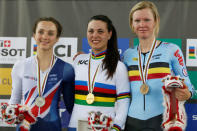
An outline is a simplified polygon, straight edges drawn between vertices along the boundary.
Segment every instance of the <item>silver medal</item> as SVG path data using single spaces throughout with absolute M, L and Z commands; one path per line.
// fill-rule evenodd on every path
M 35 104 L 39 107 L 41 107 L 45 105 L 45 98 L 38 96 L 35 101 Z

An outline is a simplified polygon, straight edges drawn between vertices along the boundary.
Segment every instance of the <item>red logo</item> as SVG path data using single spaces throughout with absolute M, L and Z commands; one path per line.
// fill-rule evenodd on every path
M 9 40 L 4 40 L 4 47 L 10 47 L 11 45 L 11 41 Z
M 184 68 L 182 69 L 183 75 L 187 77 L 188 75 L 187 70 Z
M 175 57 L 178 57 L 179 64 L 182 66 L 184 65 L 183 62 L 183 57 L 179 54 L 179 50 L 178 48 L 174 54 Z

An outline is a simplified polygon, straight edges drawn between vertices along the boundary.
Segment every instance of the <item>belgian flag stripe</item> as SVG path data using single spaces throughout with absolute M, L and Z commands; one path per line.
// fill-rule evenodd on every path
M 161 68 L 156 68 L 148 69 L 148 74 L 161 73 L 170 73 L 170 68 L 163 68 L 159 67 Z M 129 76 L 139 76 L 140 75 L 138 70 L 134 70 L 136 71 L 129 71 Z
M 153 74 L 148 74 L 148 78 L 146 79 L 157 79 L 162 78 L 168 75 L 170 75 L 170 73 L 155 73 Z M 129 76 L 129 80 L 132 81 L 140 81 L 141 79 L 141 77 L 139 76 Z
M 149 65 L 149 69 L 152 68 L 166 67 L 170 68 L 169 67 L 169 63 L 163 62 L 154 62 L 156 63 L 152 63 Z M 131 70 L 139 70 L 138 65 L 132 65 L 128 67 L 129 72 Z

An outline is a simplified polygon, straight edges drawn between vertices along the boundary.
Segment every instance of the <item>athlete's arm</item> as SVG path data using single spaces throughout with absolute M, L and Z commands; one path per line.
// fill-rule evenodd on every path
M 130 102 L 130 88 L 129 84 L 128 73 L 125 65 L 121 62 L 119 62 L 117 67 L 115 75 L 116 81 L 116 90 L 117 96 L 116 111 L 116 115 L 114 119 L 114 128 L 118 128 L 118 127 L 122 129 L 124 127 L 127 115 Z
M 188 77 L 186 66 L 184 61 L 184 57 L 182 52 L 180 48 L 176 45 L 172 45 L 174 44 L 170 45 L 172 46 L 171 51 L 172 49 L 171 56 L 171 63 L 173 71 L 176 76 L 178 75 L 183 78 L 184 78 L 184 84 L 186 87 L 186 89 L 176 89 L 175 91 L 175 95 L 178 100 L 187 100 L 191 97 L 194 92 L 194 90 L 193 86 L 190 81 L 189 76 Z
M 24 66 L 24 64 L 21 60 L 19 63 L 19 61 L 15 63 L 13 67 L 11 75 L 12 77 L 12 90 L 11 97 L 9 103 L 12 104 L 19 104 L 21 103 L 22 95 L 22 81 Z
M 74 86 L 75 76 L 73 67 L 69 64 L 65 64 L 65 66 L 63 72 L 63 83 L 62 81 L 63 91 L 62 89 L 63 93 L 63 96 L 64 102 L 67 110 L 71 115 L 74 104 Z

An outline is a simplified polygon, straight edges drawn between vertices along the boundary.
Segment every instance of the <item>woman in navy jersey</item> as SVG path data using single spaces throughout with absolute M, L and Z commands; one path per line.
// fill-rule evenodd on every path
M 63 97 L 66 107 L 67 111 L 71 114 L 73 108 L 74 102 L 74 69 L 69 63 L 65 62 L 54 56 L 53 49 L 54 46 L 59 39 L 62 32 L 62 27 L 59 22 L 55 19 L 51 17 L 44 17 L 38 19 L 35 23 L 33 30 L 33 36 L 36 42 L 37 46 L 37 56 L 32 56 L 23 60 L 19 61 L 15 63 L 12 72 L 12 92 L 10 100 L 10 104 L 19 104 L 26 105 L 31 111 L 31 112 L 37 119 L 36 123 L 31 125 L 30 131 L 39 131 L 43 130 L 50 131 L 61 131 L 61 120 L 59 114 L 59 107 L 60 97 L 63 93 Z M 20 130 L 19 125 L 16 130 Z
M 137 36 L 139 40 L 139 45 L 132 49 L 128 49 L 124 54 L 124 62 L 128 67 L 131 92 L 132 99 L 131 104 L 129 108 L 128 116 L 126 124 L 126 131 L 148 131 L 146 130 L 155 131 L 162 131 L 161 125 L 162 121 L 162 115 L 164 111 L 163 102 L 162 86 L 164 85 L 162 79 L 168 75 L 178 75 L 186 80 L 183 83 L 186 89 L 175 88 L 175 97 L 180 101 L 188 100 L 191 96 L 193 91 L 187 72 L 182 52 L 175 44 L 163 42 L 156 40 L 159 31 L 160 17 L 155 4 L 149 1 L 141 1 L 132 7 L 129 17 L 130 22 L 130 26 L 132 30 Z M 179 59 L 182 58 L 182 60 Z
M 102 129 L 103 128 L 111 128 L 107 130 L 123 130 L 127 114 L 129 104 L 130 100 L 128 75 L 127 74 L 127 70 L 124 64 L 120 60 L 120 58 L 117 46 L 117 38 L 116 31 L 111 21 L 107 16 L 101 15 L 97 15 L 90 18 L 88 23 L 87 32 L 87 39 L 92 51 L 91 53 L 78 55 L 75 59 L 74 63 L 75 75 L 75 102 L 69 126 L 69 131 L 74 131 L 78 130 L 83 131 L 87 131 L 88 125 L 94 130 L 96 128 Z

